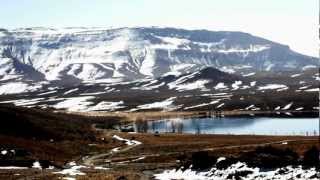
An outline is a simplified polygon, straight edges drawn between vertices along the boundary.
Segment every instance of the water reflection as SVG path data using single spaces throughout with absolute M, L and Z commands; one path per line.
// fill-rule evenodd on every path
M 168 119 L 153 121 L 136 121 L 134 125 L 135 132 L 147 132 L 152 133 L 156 132 L 165 133 L 182 133 L 205 134 L 249 134 L 272 135 L 317 135 L 319 126 L 318 119 L 314 118 L 259 118 L 255 117 L 237 118 L 226 118 L 198 118 L 182 119 L 178 118 L 174 119 Z

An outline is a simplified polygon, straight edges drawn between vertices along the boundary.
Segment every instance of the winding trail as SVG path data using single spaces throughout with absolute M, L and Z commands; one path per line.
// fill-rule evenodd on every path
M 112 137 L 119 140 L 125 141 L 127 145 L 128 146 L 122 147 L 120 147 L 115 150 L 113 149 L 106 153 L 94 155 L 90 157 L 83 159 L 83 160 L 82 164 L 88 166 L 92 166 L 99 162 L 99 163 L 104 162 L 110 166 L 112 162 L 112 166 L 113 165 L 126 165 L 133 162 L 136 162 L 145 158 L 149 157 L 153 157 L 171 155 L 181 154 L 183 152 L 177 151 L 179 152 L 158 153 L 148 154 L 144 154 L 140 156 L 134 155 L 136 156 L 130 156 L 126 157 L 127 161 L 119 162 L 113 162 L 111 157 L 114 155 L 123 153 L 129 151 L 142 144 L 142 142 L 125 139 L 119 137 L 115 138 L 115 136 Z M 319 139 L 298 139 L 296 140 L 284 140 L 271 142 L 263 143 L 250 144 L 240 145 L 234 145 L 218 147 L 208 148 L 202 149 L 202 151 L 212 151 L 228 149 L 243 148 L 250 148 L 266 146 L 270 145 L 281 144 L 286 145 L 287 143 L 307 141 L 316 141 Z M 190 152 L 196 152 L 200 150 L 190 150 L 192 151 L 187 151 Z
M 286 143 L 291 142 L 311 141 L 317 141 L 317 139 L 307 139 L 301 140 L 302 139 L 298 140 L 287 140 L 277 141 L 265 143 L 250 144 L 242 145 L 235 145 L 219 147 L 209 148 L 203 149 L 200 151 L 211 151 L 227 149 L 243 148 L 250 147 L 261 147 L 270 145 Z M 143 155 L 145 158 L 150 157 L 154 157 L 164 155 L 171 155 L 180 154 L 182 153 L 180 150 L 179 152 L 175 152 L 161 153 L 162 154 L 157 153 L 151 154 Z M 193 151 L 187 151 L 190 152 L 196 152 L 200 150 L 195 150 Z M 132 157 L 127 157 L 130 158 Z
M 126 152 L 140 145 L 141 143 L 137 141 L 124 139 L 121 138 L 120 140 L 126 142 L 127 146 L 122 148 L 123 147 L 118 147 L 117 150 L 115 150 L 113 149 L 106 153 L 98 154 L 99 155 L 94 155 L 90 157 L 83 159 L 83 160 L 82 164 L 88 166 L 93 166 L 95 162 L 103 160 L 106 162 L 110 162 L 112 161 L 104 158 L 108 157 L 121 153 Z M 118 141 L 120 137 L 116 136 L 113 136 L 114 139 L 118 139 Z M 131 143 L 128 143 L 129 142 Z

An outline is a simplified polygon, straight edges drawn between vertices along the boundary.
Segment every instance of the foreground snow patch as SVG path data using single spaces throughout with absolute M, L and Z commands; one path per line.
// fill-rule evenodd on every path
M 28 169 L 28 167 L 23 167 L 11 166 L 7 166 L 3 167 L 5 166 L 0 166 L 0 170 L 11 170 L 14 169 L 12 170 L 19 169 L 21 170 L 22 169 Z
M 245 163 L 239 162 L 234 164 L 223 170 L 218 169 L 215 167 L 207 171 L 198 172 L 190 169 L 184 171 L 180 169 L 178 170 L 166 170 L 159 174 L 155 174 L 155 179 L 164 180 L 176 179 L 193 180 L 197 179 L 198 180 L 215 180 L 234 179 L 238 179 L 235 177 L 245 180 L 252 180 L 257 179 L 264 180 L 273 179 L 277 180 L 290 179 L 297 179 L 301 180 L 310 179 L 317 179 L 316 175 L 317 173 L 315 168 L 308 169 L 304 169 L 300 166 L 295 168 L 290 166 L 284 168 L 280 168 L 275 170 L 263 171 L 258 168 L 254 168 L 248 167 Z M 224 159 L 219 160 L 223 161 Z
M 54 174 L 60 174 L 73 176 L 80 175 L 85 175 L 85 173 L 81 172 L 80 169 L 83 168 L 87 168 L 84 166 L 79 166 L 75 164 L 77 163 L 73 162 L 70 162 L 72 163 L 69 163 L 70 168 L 66 169 L 62 169 L 64 170 L 58 172 L 54 172 Z
M 42 169 L 42 167 L 39 161 L 37 161 L 33 163 L 32 168 L 38 169 Z

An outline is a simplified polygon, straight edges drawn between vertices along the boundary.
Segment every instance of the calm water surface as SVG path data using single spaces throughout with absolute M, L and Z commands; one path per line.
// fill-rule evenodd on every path
M 141 122 L 137 122 L 134 127 L 137 132 L 150 132 L 150 133 L 158 131 L 159 132 L 187 133 L 198 134 L 246 134 L 269 135 L 318 135 L 319 123 L 317 118 L 286 118 L 260 117 L 244 118 L 226 117 L 224 118 L 208 118 L 170 119 L 161 120 L 155 121 Z

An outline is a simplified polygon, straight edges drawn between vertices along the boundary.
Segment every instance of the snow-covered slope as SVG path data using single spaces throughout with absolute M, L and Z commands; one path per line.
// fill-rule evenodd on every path
M 245 69 L 252 71 L 277 71 L 298 69 L 317 65 L 316 59 L 293 52 L 286 46 L 241 32 L 217 32 L 202 30 L 188 30 L 169 28 L 153 28 L 123 28 L 115 29 L 93 28 L 65 28 L 61 29 L 41 28 L 29 28 L 9 30 L 0 29 L 0 79 L 5 80 L 19 77 L 29 80 L 55 81 L 65 84 L 69 84 L 81 82 L 112 81 L 125 79 L 129 80 L 149 77 L 153 78 L 170 74 L 178 75 L 185 72 L 193 72 L 205 66 L 211 66 L 227 72 L 237 73 Z

